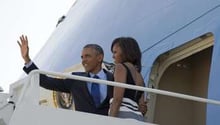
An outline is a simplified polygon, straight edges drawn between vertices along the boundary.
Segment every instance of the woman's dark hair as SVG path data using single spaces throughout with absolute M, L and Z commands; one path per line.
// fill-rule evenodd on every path
M 134 65 L 135 65 L 138 70 L 139 73 L 141 70 L 141 55 L 142 57 L 141 52 L 139 46 L 137 42 L 134 38 L 130 37 L 120 37 L 115 39 L 114 39 L 111 46 L 111 50 L 113 53 L 113 46 L 117 44 L 121 49 L 122 51 L 122 63 L 126 62 L 130 62 Z

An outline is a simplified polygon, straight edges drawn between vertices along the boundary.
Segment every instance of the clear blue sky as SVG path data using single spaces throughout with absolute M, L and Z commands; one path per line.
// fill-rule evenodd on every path
M 1 0 L 0 9 L 1 22 L 0 23 L 0 36 L 1 42 L 0 55 L 1 59 L 0 64 L 0 86 L 4 89 L 4 93 L 9 91 L 9 85 L 19 79 L 23 73 L 22 68 L 24 64 L 20 54 L 20 50 L 17 41 L 20 35 L 25 34 L 29 36 L 30 55 L 33 59 L 38 52 L 47 40 L 55 28 L 58 20 L 61 16 L 66 14 L 74 2 L 76 0 Z

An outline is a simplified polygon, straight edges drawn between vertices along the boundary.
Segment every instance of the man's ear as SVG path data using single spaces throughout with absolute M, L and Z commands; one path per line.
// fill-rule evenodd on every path
M 101 62 L 103 61 L 104 55 L 100 54 L 98 56 L 98 61 Z

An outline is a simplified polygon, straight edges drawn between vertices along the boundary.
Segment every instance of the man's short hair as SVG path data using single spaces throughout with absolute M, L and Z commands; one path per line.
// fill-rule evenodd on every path
M 83 47 L 84 48 L 91 48 L 95 49 L 98 53 L 99 54 L 100 54 L 104 55 L 104 51 L 103 51 L 102 47 L 96 44 L 88 44 Z

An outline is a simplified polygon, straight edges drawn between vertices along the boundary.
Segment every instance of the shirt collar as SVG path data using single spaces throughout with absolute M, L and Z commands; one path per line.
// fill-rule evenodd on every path
M 100 70 L 97 74 L 89 73 L 90 77 L 94 77 L 94 75 L 96 75 L 101 79 L 105 79 L 105 74 L 103 70 Z

